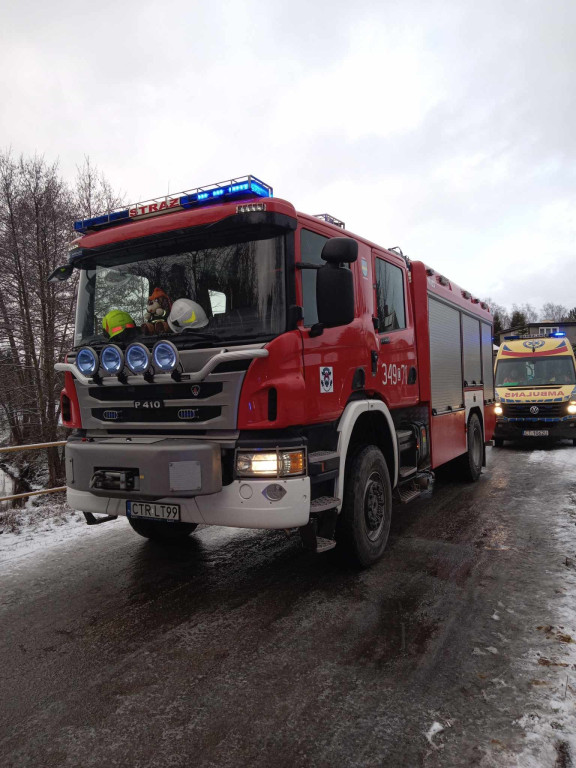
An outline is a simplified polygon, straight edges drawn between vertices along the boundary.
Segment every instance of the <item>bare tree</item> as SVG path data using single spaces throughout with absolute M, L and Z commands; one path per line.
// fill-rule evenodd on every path
M 550 321 L 557 322 L 566 319 L 569 311 L 565 306 L 551 302 L 549 302 L 543 305 L 539 319 L 542 321 Z
M 517 312 L 523 316 L 525 323 L 531 323 L 539 321 L 539 313 L 537 309 L 532 305 L 527 303 L 521 305 L 513 304 L 512 311 L 513 309 L 513 313 Z
M 47 280 L 52 271 L 66 260 L 67 246 L 72 237 L 72 222 L 79 212 L 85 216 L 102 203 L 106 206 L 118 204 L 108 185 L 91 166 L 88 158 L 79 173 L 77 188 L 73 190 L 60 178 L 56 164 L 49 164 L 41 157 L 15 159 L 9 152 L 0 154 L 0 419 L 11 443 L 23 445 L 29 442 L 53 442 L 64 434 L 58 427 L 60 379 L 53 366 L 72 345 L 72 329 L 74 312 L 75 278 L 63 283 L 49 284 Z M 52 487 L 63 477 L 63 456 L 57 449 L 49 449 L 46 457 L 37 454 L 15 453 L 17 459 L 0 461 L 0 466 L 12 479 L 15 493 L 25 492 L 47 480 Z

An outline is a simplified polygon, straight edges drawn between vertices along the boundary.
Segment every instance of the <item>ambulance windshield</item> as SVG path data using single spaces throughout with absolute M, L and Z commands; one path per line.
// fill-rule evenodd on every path
M 124 251 L 123 256 L 97 255 L 81 270 L 75 332 L 75 346 L 109 340 L 118 343 L 164 335 L 174 340 L 202 338 L 224 341 L 273 337 L 284 331 L 286 322 L 284 260 L 285 242 L 284 235 L 272 238 L 193 249 L 175 249 L 171 253 L 164 247 L 161 255 L 140 252 L 131 262 Z
M 573 358 L 567 355 L 566 356 L 536 357 L 525 357 L 505 360 L 501 359 L 497 362 L 495 387 L 517 387 L 559 385 L 576 385 L 576 377 Z

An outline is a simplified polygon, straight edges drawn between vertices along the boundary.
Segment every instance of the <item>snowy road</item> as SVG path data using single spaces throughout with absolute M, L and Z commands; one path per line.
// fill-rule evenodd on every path
M 0 560 L 0 766 L 7 767 L 197 766 L 266 768 L 276 766 L 441 768 L 479 766 L 566 768 L 576 763 L 576 448 L 566 445 L 551 450 L 489 449 L 489 466 L 476 486 L 438 482 L 433 498 L 397 510 L 392 539 L 383 561 L 366 573 L 344 570 L 329 557 L 302 553 L 295 535 L 203 528 L 184 547 L 174 551 L 145 542 L 120 521 L 44 540 L 44 546 L 21 546 L 10 553 L 4 540 Z

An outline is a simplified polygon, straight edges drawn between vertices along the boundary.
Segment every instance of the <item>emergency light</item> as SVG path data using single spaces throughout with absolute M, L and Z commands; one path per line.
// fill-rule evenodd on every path
M 167 196 L 137 203 L 121 209 L 116 209 L 95 217 L 74 222 L 75 231 L 83 233 L 91 229 L 103 228 L 136 219 L 213 204 L 219 202 L 228 202 L 240 199 L 273 197 L 273 188 L 250 174 L 249 175 L 227 181 L 205 186 L 179 193 L 173 196 Z
M 565 337 L 567 333 L 563 332 L 555 332 L 550 335 L 553 337 Z

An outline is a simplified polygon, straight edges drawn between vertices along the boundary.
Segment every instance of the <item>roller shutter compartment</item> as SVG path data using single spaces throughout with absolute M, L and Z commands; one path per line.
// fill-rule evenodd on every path
M 472 386 L 479 385 L 482 379 L 482 365 L 480 335 L 480 321 L 465 314 L 462 314 L 462 337 L 464 380 L 467 386 Z
M 429 315 L 431 378 L 432 408 L 439 414 L 451 410 L 455 410 L 463 407 L 460 312 L 430 297 L 429 302 Z

